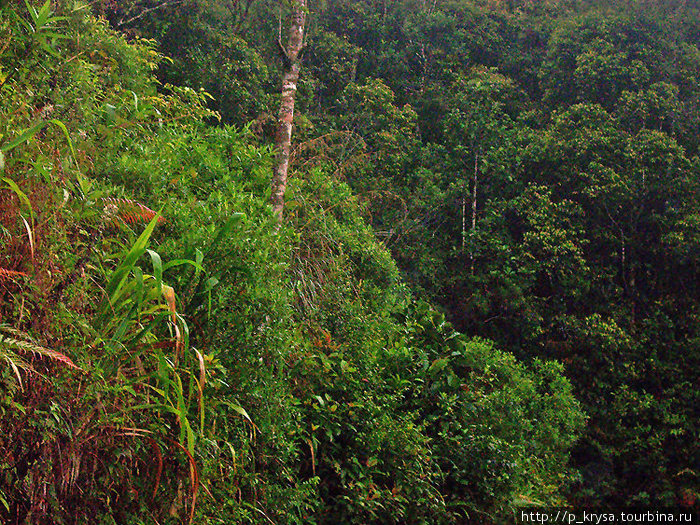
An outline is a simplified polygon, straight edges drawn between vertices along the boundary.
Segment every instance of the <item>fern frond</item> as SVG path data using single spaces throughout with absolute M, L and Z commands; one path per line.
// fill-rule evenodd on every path
M 16 376 L 20 389 L 23 389 L 23 385 L 22 376 L 19 369 L 30 372 L 35 372 L 34 368 L 27 362 L 13 352 L 6 349 L 4 350 L 0 348 L 0 358 L 6 359 Z
M 0 356 L 9 362 L 13 369 L 17 373 L 18 369 L 33 372 L 34 370 L 31 364 L 14 352 L 10 350 L 6 349 L 1 351 Z
M 0 268 L 0 281 L 13 279 L 17 277 L 23 276 L 26 277 L 27 275 L 26 273 L 12 270 L 8 270 L 3 268 Z
M 116 219 L 132 225 L 141 222 L 149 223 L 157 214 L 155 211 L 142 204 L 130 199 L 122 198 L 102 198 L 106 205 L 104 210 L 110 215 L 114 215 Z M 166 221 L 161 215 L 157 221 L 159 224 Z
M 60 362 L 72 368 L 80 370 L 80 368 L 74 364 L 70 358 L 61 352 L 38 345 L 27 335 L 15 329 L 5 326 L 0 326 L 0 355 L 6 358 L 12 353 L 14 354 L 17 350 L 25 352 L 28 352 Z

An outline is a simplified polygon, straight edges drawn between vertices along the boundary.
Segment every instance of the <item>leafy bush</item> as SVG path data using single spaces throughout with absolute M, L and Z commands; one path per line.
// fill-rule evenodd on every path
M 128 42 L 77 4 L 35 7 L 2 6 L 2 65 L 0 123 L 1 178 L 0 333 L 0 520 L 37 523 L 353 523 L 458 523 L 477 515 L 501 522 L 519 502 L 559 503 L 568 478 L 565 459 L 584 419 L 557 364 L 539 362 L 528 369 L 486 341 L 465 339 L 428 306 L 414 303 L 387 248 L 376 241 L 363 216 L 365 207 L 325 164 L 296 173 L 288 206 L 289 224 L 278 230 L 268 202 L 272 149 L 260 144 L 249 129 L 205 125 L 217 116 L 206 108 L 207 94 L 187 88 L 157 85 L 151 74 L 160 59 L 149 41 Z M 399 115 L 412 122 L 414 115 L 407 107 Z

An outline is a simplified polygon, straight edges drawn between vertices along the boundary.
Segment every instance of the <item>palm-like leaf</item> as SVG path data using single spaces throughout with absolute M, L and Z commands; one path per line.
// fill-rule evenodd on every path
M 79 369 L 68 356 L 55 350 L 44 347 L 38 344 L 29 336 L 25 333 L 8 326 L 0 325 L 0 358 L 8 361 L 21 383 L 21 377 L 19 374 L 19 369 L 27 371 L 34 371 L 33 367 L 26 360 L 19 355 L 30 353 L 56 361 L 75 369 Z

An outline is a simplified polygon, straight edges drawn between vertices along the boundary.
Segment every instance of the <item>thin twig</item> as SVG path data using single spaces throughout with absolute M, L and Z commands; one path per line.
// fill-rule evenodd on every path
M 166 7 L 183 3 L 186 0 L 169 0 L 171 1 L 166 1 L 159 5 L 149 8 L 145 9 L 140 13 L 126 20 L 121 21 L 117 24 L 117 28 L 121 28 L 121 27 L 130 23 L 144 16 L 149 13 L 160 9 Z

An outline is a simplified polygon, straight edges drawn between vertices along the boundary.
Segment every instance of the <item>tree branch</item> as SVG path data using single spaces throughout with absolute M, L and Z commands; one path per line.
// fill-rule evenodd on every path
M 166 7 L 183 3 L 186 0 L 171 0 L 150 8 L 145 8 L 142 12 L 126 20 L 122 20 L 117 24 L 117 28 L 121 28 L 123 26 L 135 21 L 149 13 Z
M 291 67 L 292 63 L 292 61 L 287 52 L 284 46 L 281 41 L 281 38 L 278 38 L 277 43 L 278 49 L 280 53 L 280 55 L 284 63 L 285 68 L 287 68 Z

